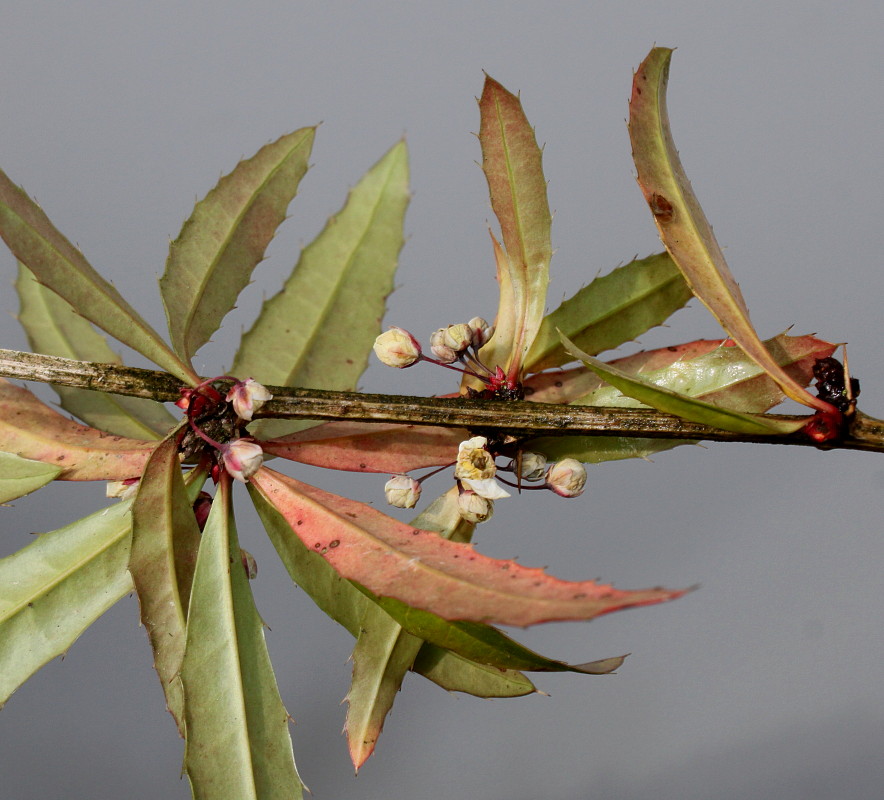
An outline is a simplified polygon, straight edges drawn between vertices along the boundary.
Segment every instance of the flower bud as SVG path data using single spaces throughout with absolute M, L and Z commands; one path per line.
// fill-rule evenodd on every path
M 521 455 L 520 476 L 523 480 L 530 481 L 538 481 L 542 479 L 547 468 L 547 458 L 542 454 L 534 452 L 523 452 Z M 514 460 L 510 466 L 515 471 L 517 462 Z
M 461 517 L 466 521 L 475 524 L 487 521 L 493 515 L 493 502 L 472 491 L 465 491 L 458 495 L 458 511 Z
M 587 476 L 585 468 L 582 463 L 572 458 L 567 458 L 552 465 L 546 474 L 546 486 L 560 496 L 569 498 L 579 496 L 584 490 Z
M 445 364 L 450 364 L 457 360 L 458 354 L 454 349 L 446 344 L 446 328 L 440 328 L 433 332 L 430 338 L 430 344 L 431 350 L 438 360 Z
M 263 463 L 263 450 L 257 443 L 243 439 L 236 439 L 222 446 L 221 453 L 225 469 L 232 477 L 242 482 L 247 482 L 250 477 L 256 473 Z
M 478 436 L 460 443 L 455 470 L 455 478 L 460 479 L 482 480 L 495 477 L 496 469 L 493 456 L 486 450 L 487 438 Z
M 388 366 L 399 368 L 405 368 L 411 366 L 421 359 L 421 347 L 417 340 L 407 331 L 401 328 L 394 326 L 377 337 L 373 346 L 374 351 L 381 362 Z
M 387 503 L 395 507 L 402 508 L 414 508 L 420 498 L 421 490 L 421 486 L 418 481 L 406 475 L 394 475 L 385 485 L 385 494 Z
M 235 412 L 240 420 L 251 421 L 254 413 L 266 402 L 274 396 L 261 384 L 249 377 L 244 381 L 237 381 L 229 391 L 226 397 L 227 402 L 232 403 Z
M 471 331 L 471 344 L 475 349 L 479 349 L 490 340 L 494 333 L 495 327 L 489 324 L 484 318 L 478 317 L 474 317 L 467 323 Z

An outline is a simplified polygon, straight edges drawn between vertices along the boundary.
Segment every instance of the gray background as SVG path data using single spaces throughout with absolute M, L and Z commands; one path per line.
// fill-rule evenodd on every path
M 170 236 L 219 176 L 278 134 L 322 120 L 310 171 L 283 233 L 216 341 L 199 354 L 198 370 L 215 375 L 228 365 L 233 341 L 362 172 L 404 133 L 410 146 L 414 198 L 407 219 L 408 237 L 387 319 L 425 337 L 437 326 L 496 311 L 496 290 L 486 224 L 491 215 L 474 136 L 483 69 L 518 92 L 542 142 L 555 217 L 551 305 L 619 262 L 660 249 L 654 227 L 635 184 L 624 121 L 632 71 L 654 43 L 676 47 L 669 110 L 683 160 L 764 337 L 788 327 L 849 343 L 852 368 L 863 380 L 862 408 L 881 416 L 881 145 L 884 122 L 882 11 L 877 3 L 627 2 L 541 3 L 33 2 L 3 9 L 0 165 L 40 201 L 52 219 L 159 329 L 164 323 L 156 287 Z M 759 446 L 712 446 L 591 468 L 588 492 L 578 501 L 529 496 L 499 503 L 495 520 L 479 530 L 480 549 L 573 579 L 600 577 L 624 588 L 702 583 L 702 589 L 673 604 L 523 632 L 526 643 L 572 662 L 633 652 L 617 677 L 541 676 L 537 683 L 550 695 L 490 703 L 449 694 L 413 676 L 408 679 L 374 756 L 354 780 L 341 733 L 351 639 L 291 586 L 250 514 L 240 513 L 241 538 L 259 560 L 257 596 L 284 699 L 296 722 L 292 732 L 301 773 L 318 798 L 707 798 L 879 798 L 883 776 L 884 684 L 880 602 L 884 580 L 879 522 L 884 464 L 874 455 Z M 133 598 L 107 613 L 61 660 L 51 663 L 13 697 L 0 716 L 0 798 L 184 798 L 189 792 L 178 776 L 182 749 L 157 684 Z M 2 510 L 2 552 L 103 503 L 101 486 L 60 486 Z M 447 375 L 426 367 L 399 373 L 372 365 L 363 388 L 429 394 L 454 388 Z M 641 343 L 655 346 L 719 334 L 715 322 L 696 302 Z M 14 319 L 13 260 L 3 255 L 1 345 L 26 347 Z M 315 480 L 379 504 L 383 478 L 331 475 Z

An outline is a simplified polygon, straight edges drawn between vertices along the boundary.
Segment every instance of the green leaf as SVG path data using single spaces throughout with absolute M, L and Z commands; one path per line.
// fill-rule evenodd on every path
M 176 352 L 189 363 L 193 355 L 219 328 L 224 317 L 232 308 L 282 221 L 306 171 L 315 133 L 313 127 L 297 130 L 265 146 L 252 158 L 241 162 L 198 203 L 175 241 L 171 243 L 165 272 L 159 282 L 173 346 Z
M 24 329 L 33 352 L 85 361 L 122 365 L 122 358 L 110 348 L 105 337 L 98 333 L 86 319 L 77 314 L 69 303 L 54 292 L 39 283 L 28 268 L 20 262 L 16 286 L 20 301 L 19 321 Z M 129 397 L 70 387 L 53 385 L 64 409 L 95 428 L 122 436 L 140 439 L 158 439 L 167 433 L 177 421 L 160 403 L 143 398 Z
M 709 309 L 736 343 L 780 385 L 786 395 L 800 403 L 828 414 L 833 412 L 832 406 L 809 393 L 780 368 L 765 348 L 752 325 L 744 298 L 732 275 L 719 245 L 686 176 L 671 134 L 666 103 L 666 93 L 672 49 L 653 48 L 634 76 L 630 106 L 629 129 L 638 183 L 653 214 L 661 239 L 695 294 Z
M 59 414 L 38 400 L 31 392 L 0 379 L 0 451 L 10 452 L 22 457 L 61 467 L 60 480 L 117 480 L 139 476 L 155 444 L 108 434 L 76 423 Z
M 592 355 L 614 348 L 641 335 L 651 328 L 661 324 L 691 299 L 692 292 L 668 253 L 661 253 L 630 262 L 607 275 L 597 278 L 545 317 L 525 363 L 525 372 L 537 372 L 567 363 L 570 358 L 564 349 L 557 333 L 559 329 L 580 348 Z
M 457 691 L 484 698 L 500 698 L 524 696 L 536 692 L 534 684 L 519 671 L 495 668 L 476 663 L 456 654 L 425 643 L 414 662 L 413 669 L 428 678 L 447 691 Z
M 127 569 L 131 529 L 130 514 L 131 501 L 120 502 L 52 532 L 40 535 L 34 542 L 12 555 L 0 560 L 0 708 L 19 686 L 52 658 L 64 654 L 74 641 L 102 614 L 133 589 Z
M 492 366 L 502 365 L 511 379 L 518 379 L 525 358 L 539 329 L 544 314 L 551 256 L 551 215 L 548 203 L 546 182 L 542 168 L 542 152 L 518 98 L 487 75 L 480 100 L 480 138 L 483 158 L 482 167 L 488 183 L 492 207 L 500 224 L 505 254 L 494 240 L 501 293 L 495 335 L 482 351 L 483 360 Z
M 372 601 L 351 583 L 343 578 L 324 558 L 304 544 L 278 510 L 250 483 L 248 487 L 260 519 L 289 574 L 322 611 L 345 628 L 355 637 L 359 634 L 361 621 Z M 525 682 L 509 671 L 485 667 L 431 645 L 424 643 L 413 669 L 446 689 L 462 691 L 483 696 L 516 696 L 525 692 L 514 691 L 514 686 L 525 687 Z
M 376 163 L 350 192 L 342 209 L 330 218 L 322 232 L 302 252 L 296 266 L 280 292 L 265 302 L 256 323 L 244 336 L 230 372 L 240 378 L 253 377 L 268 385 L 297 386 L 328 390 L 354 391 L 366 365 L 372 345 L 380 330 L 387 297 L 393 289 L 393 278 L 404 239 L 403 224 L 409 199 L 407 147 L 401 140 Z M 264 420 L 256 429 L 264 439 L 290 432 L 302 425 L 283 420 Z
M 202 537 L 191 594 L 181 678 L 185 696 L 186 742 L 185 766 L 195 797 L 207 800 L 301 798 L 301 784 L 294 762 L 288 728 L 288 715 L 280 698 L 264 638 L 262 622 L 255 607 L 242 560 L 231 513 L 229 481 L 222 481 Z
M 678 416 L 687 420 L 709 425 L 723 430 L 751 434 L 792 433 L 805 426 L 806 421 L 785 421 L 723 408 L 685 396 L 674 391 L 653 384 L 639 377 L 630 375 L 583 352 L 563 336 L 563 342 L 567 351 L 624 394 L 660 411 Z
M 55 228 L 40 207 L 0 170 L 0 234 L 18 260 L 27 266 L 38 281 L 62 297 L 82 316 L 123 343 L 131 347 L 186 383 L 193 385 L 198 381 L 193 371 L 174 354 L 160 337 L 124 299 L 113 285 L 100 276 L 86 260 L 82 253 Z
M 0 452 L 0 503 L 4 503 L 24 496 L 40 488 L 55 479 L 61 473 L 61 468 L 39 461 L 23 458 L 12 453 Z
M 525 626 L 551 620 L 588 619 L 623 608 L 656 603 L 675 598 L 685 593 L 658 588 L 628 592 L 590 581 L 576 582 L 560 581 L 541 570 L 524 567 L 514 562 L 492 559 L 477 552 L 469 545 L 448 541 L 431 532 L 400 523 L 369 506 L 312 487 L 263 467 L 250 481 L 274 505 L 305 544 L 324 557 L 343 576 L 358 583 L 378 597 L 393 597 L 415 608 L 422 608 L 446 618 Z
M 345 726 L 350 756 L 357 771 L 372 753 L 386 718 L 404 679 L 422 646 L 422 640 L 405 632 L 379 605 L 370 604 L 364 611 L 352 657 L 353 671 L 351 686 L 347 696 L 348 710 Z M 447 540 L 454 537 L 462 541 L 468 541 L 475 527 L 458 516 L 456 502 L 457 490 L 453 489 L 438 498 L 411 522 L 413 526 L 434 532 Z
M 132 508 L 133 532 L 129 568 L 138 595 L 142 622 L 147 631 L 154 654 L 154 664 L 166 697 L 167 706 L 174 717 L 180 733 L 184 736 L 184 698 L 179 673 L 184 652 L 187 609 L 200 539 L 199 529 L 182 475 L 178 451 L 179 428 L 157 447 L 145 467 Z M 190 495 L 197 494 L 203 481 L 194 481 Z

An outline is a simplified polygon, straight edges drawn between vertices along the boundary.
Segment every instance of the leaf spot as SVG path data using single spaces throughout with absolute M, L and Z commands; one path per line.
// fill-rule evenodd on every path
M 332 540 L 329 544 L 329 548 L 335 548 L 339 546 L 340 544 L 340 540 L 334 539 L 336 540 Z
M 649 206 L 656 220 L 662 224 L 671 223 L 675 214 L 674 209 L 671 202 L 662 195 L 655 193 L 648 200 Z

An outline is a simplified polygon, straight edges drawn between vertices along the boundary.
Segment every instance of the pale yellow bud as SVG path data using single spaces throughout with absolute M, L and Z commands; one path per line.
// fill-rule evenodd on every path
M 458 511 L 461 517 L 466 521 L 475 524 L 487 521 L 493 514 L 493 502 L 471 491 L 466 491 L 458 495 Z
M 546 475 L 546 485 L 558 495 L 569 498 L 579 496 L 584 490 L 587 477 L 586 470 L 582 463 L 572 458 L 567 458 L 552 465 Z
M 400 508 L 414 508 L 420 498 L 421 490 L 421 486 L 418 481 L 406 475 L 394 475 L 385 485 L 385 496 L 388 504 Z
M 405 368 L 411 366 L 421 359 L 421 347 L 417 340 L 407 331 L 401 328 L 393 326 L 376 338 L 373 348 L 376 355 L 385 365 L 397 368 Z

